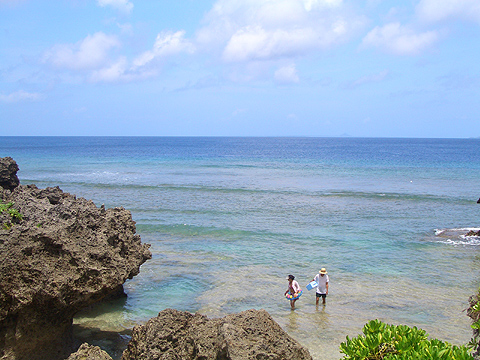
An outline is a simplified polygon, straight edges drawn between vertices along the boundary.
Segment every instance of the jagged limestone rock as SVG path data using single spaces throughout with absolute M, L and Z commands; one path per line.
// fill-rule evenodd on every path
M 142 244 L 130 212 L 122 208 L 105 209 L 103 206 L 99 208 L 91 201 L 63 192 L 59 187 L 39 189 L 34 185 L 19 185 L 12 190 L 0 188 L 0 199 L 3 203 L 12 202 L 15 209 L 22 214 L 22 220 L 16 222 L 9 228 L 0 228 L 0 359 L 30 360 L 65 359 L 71 352 L 71 326 L 74 315 L 80 310 L 113 294 L 123 294 L 123 283 L 139 273 L 140 266 L 151 257 L 148 244 Z
M 209 319 L 205 316 L 171 309 L 167 309 L 160 312 L 156 318 L 150 319 L 145 325 L 134 327 L 131 340 L 123 354 L 122 360 L 133 360 L 137 359 L 148 360 L 160 359 L 165 360 L 198 360 L 205 359 L 228 360 L 255 360 L 260 359 L 279 360 L 283 359 L 296 360 L 312 360 L 309 351 L 288 335 L 273 319 L 265 310 L 249 310 L 216 319 Z

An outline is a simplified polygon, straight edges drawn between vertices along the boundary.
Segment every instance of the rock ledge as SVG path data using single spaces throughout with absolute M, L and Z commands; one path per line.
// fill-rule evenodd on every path
M 260 359 L 277 360 L 287 359 L 292 360 L 308 360 L 312 359 L 307 349 L 302 346 L 285 332 L 281 328 L 265 310 L 248 310 L 237 314 L 229 315 L 219 319 L 209 319 L 202 315 L 179 311 L 171 309 L 167 309 L 160 312 L 156 318 L 150 319 L 144 326 L 138 326 L 133 329 L 132 338 L 123 354 L 122 360 L 134 360 L 138 359 L 147 360 L 198 360 L 205 359 L 228 360 L 256 360 Z

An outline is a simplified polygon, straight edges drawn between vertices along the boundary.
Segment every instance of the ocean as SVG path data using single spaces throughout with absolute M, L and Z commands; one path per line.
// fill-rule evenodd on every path
M 422 328 L 431 336 L 458 345 L 467 343 L 473 335 L 466 312 L 469 297 L 478 291 L 480 283 L 480 238 L 463 236 L 469 228 L 480 228 L 480 147 L 480 139 L 280 138 L 218 137 L 0 137 L 0 157 L 11 156 L 18 164 L 21 184 L 35 184 L 40 188 L 59 186 L 62 190 L 110 207 L 122 206 L 130 210 L 143 242 L 151 244 L 152 259 L 142 265 L 140 274 L 125 284 L 126 298 L 105 303 L 78 314 L 74 321 L 77 336 L 105 349 L 118 360 L 129 337 L 129 329 L 154 317 L 163 309 L 170 308 L 218 317 L 252 308 L 267 310 L 287 333 L 307 347 L 315 360 L 340 359 L 339 345 L 347 337 L 357 336 L 365 323 L 372 319 Z M 327 268 L 330 284 L 326 306 L 315 307 L 315 291 L 306 291 L 306 285 L 322 267 Z M 304 291 L 293 312 L 284 296 L 288 274 L 294 274 Z

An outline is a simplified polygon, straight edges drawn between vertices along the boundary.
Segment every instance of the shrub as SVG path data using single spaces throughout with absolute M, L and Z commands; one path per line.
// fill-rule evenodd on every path
M 473 349 L 473 355 L 478 357 L 480 354 L 480 299 L 479 301 L 480 295 L 480 288 L 476 295 L 472 296 L 469 300 L 470 302 L 470 306 L 467 310 L 467 314 L 472 320 L 472 324 L 471 326 L 473 330 L 473 336 L 468 346 L 471 349 Z
M 351 338 L 347 337 L 345 342 L 341 343 L 340 348 L 340 352 L 346 355 L 342 359 L 351 360 L 375 360 L 379 359 L 398 360 L 408 360 L 412 359 L 423 360 L 473 360 L 466 346 L 455 346 L 437 339 L 428 339 L 428 335 L 424 330 L 404 325 L 392 325 L 386 324 L 378 320 L 372 320 L 365 325 L 363 329 L 363 334 L 355 338 Z

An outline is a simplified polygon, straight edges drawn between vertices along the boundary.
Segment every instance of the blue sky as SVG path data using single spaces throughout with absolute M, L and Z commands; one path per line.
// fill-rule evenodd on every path
M 0 126 L 4 135 L 261 136 L 448 137 L 480 137 L 480 0 L 412 0 L 406 1 L 370 0 L 154 0 L 0 0 Z

